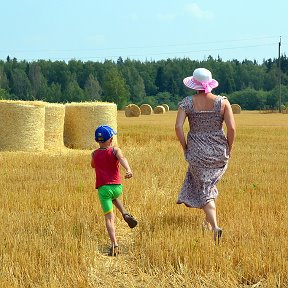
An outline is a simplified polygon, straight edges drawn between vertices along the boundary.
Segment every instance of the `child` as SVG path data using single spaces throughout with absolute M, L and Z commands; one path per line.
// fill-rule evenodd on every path
M 117 134 L 110 126 L 104 125 L 98 127 L 95 132 L 95 140 L 99 145 L 99 149 L 93 151 L 92 155 L 91 166 L 95 169 L 96 175 L 96 189 L 98 189 L 98 195 L 105 217 L 105 221 L 108 234 L 112 244 L 108 254 L 110 256 L 115 256 L 119 253 L 118 248 L 118 244 L 115 232 L 115 217 L 113 211 L 112 202 L 121 213 L 124 219 L 128 224 L 130 228 L 134 228 L 137 224 L 137 220 L 132 215 L 128 214 L 119 198 L 122 193 L 122 189 L 119 162 L 126 170 L 125 178 L 128 179 L 133 176 L 131 169 L 127 160 L 123 155 L 121 149 L 117 147 L 113 147 L 112 144 L 113 136 Z

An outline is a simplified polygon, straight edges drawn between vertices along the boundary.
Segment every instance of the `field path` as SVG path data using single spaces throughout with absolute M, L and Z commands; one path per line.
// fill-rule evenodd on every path
M 137 234 L 138 227 L 130 229 L 118 213 L 116 217 L 116 234 L 119 242 L 120 252 L 118 256 L 116 257 L 107 256 L 109 245 L 96 247 L 95 253 L 94 262 L 89 272 L 89 283 L 91 287 L 142 287 L 148 283 L 143 279 L 148 277 L 137 268 L 136 259 L 137 251 L 133 251 L 134 247 L 134 240 Z M 138 277 L 138 281 L 134 280 Z M 138 286 L 134 286 L 136 282 Z

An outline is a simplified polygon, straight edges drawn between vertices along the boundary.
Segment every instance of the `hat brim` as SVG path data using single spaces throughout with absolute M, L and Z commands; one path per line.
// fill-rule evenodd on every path
M 193 78 L 193 76 L 190 76 L 183 79 L 183 81 L 184 85 L 189 88 L 195 90 L 205 90 L 205 89 L 202 85 L 201 86 L 197 80 L 198 83 L 195 82 Z M 213 79 L 209 82 L 209 86 L 213 89 L 217 87 L 218 87 L 219 84 L 217 80 Z

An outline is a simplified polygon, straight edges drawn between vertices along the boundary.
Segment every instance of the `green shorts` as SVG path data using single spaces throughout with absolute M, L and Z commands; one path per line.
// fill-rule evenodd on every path
M 104 214 L 106 214 L 113 211 L 113 205 L 112 200 L 113 200 L 119 197 L 122 193 L 122 185 L 120 184 L 110 184 L 108 185 L 104 185 L 99 187 L 98 190 L 98 195 L 101 205 Z

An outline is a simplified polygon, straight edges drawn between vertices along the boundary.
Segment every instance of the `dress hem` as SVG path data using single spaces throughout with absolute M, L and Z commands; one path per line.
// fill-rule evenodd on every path
M 183 201 L 178 200 L 176 203 L 176 204 L 181 205 L 179 204 L 184 204 L 186 207 L 191 208 L 196 208 L 201 209 L 210 202 L 213 201 L 217 200 L 215 199 L 217 198 L 210 198 L 210 199 L 206 201 L 206 203 L 201 206 L 193 206 Z

